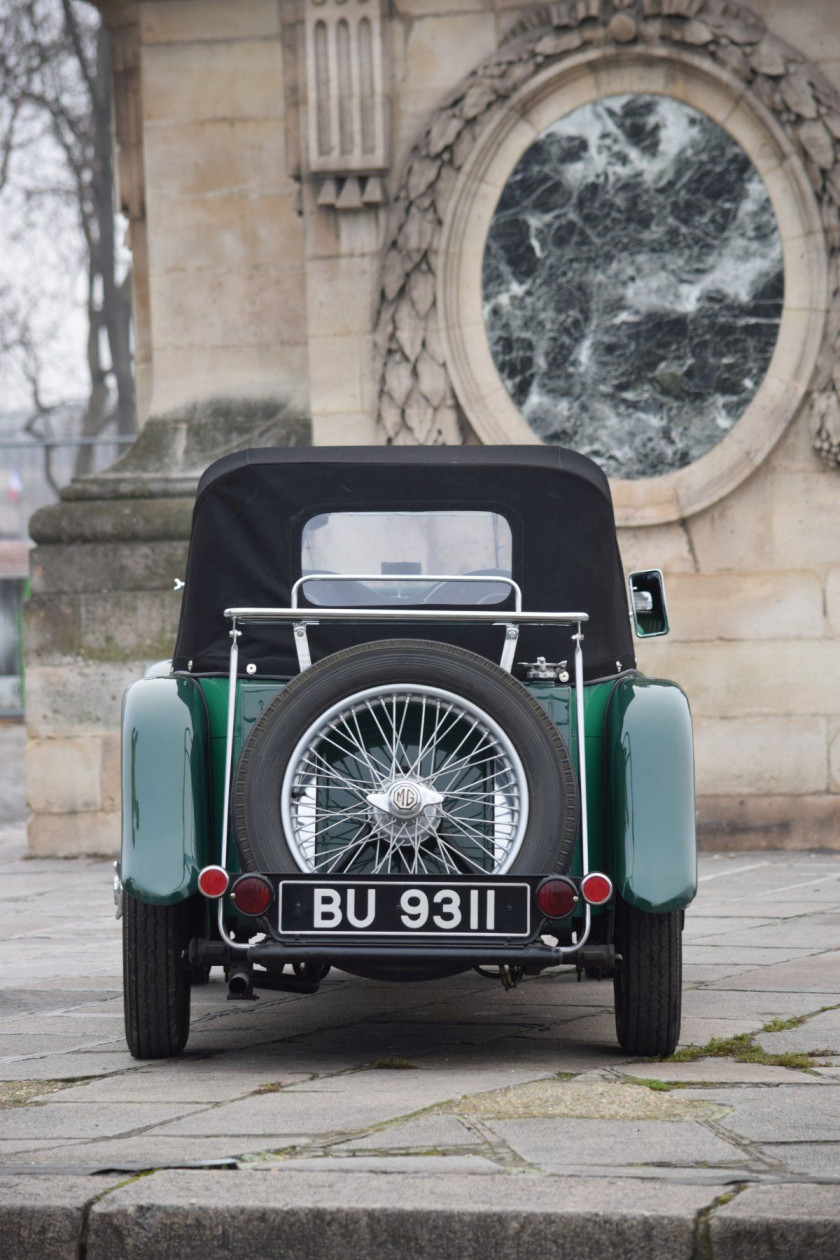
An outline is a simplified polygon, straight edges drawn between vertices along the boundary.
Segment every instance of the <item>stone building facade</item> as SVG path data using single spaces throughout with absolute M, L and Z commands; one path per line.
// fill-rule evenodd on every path
M 665 568 L 673 634 L 642 649 L 642 667 L 682 682 L 695 712 L 700 831 L 734 845 L 840 846 L 840 30 L 834 0 L 285 0 L 96 0 L 111 30 L 120 195 L 133 250 L 137 391 L 144 429 L 135 449 L 108 473 L 72 484 L 60 504 L 34 517 L 33 596 L 27 616 L 30 842 L 33 853 L 113 850 L 118 838 L 118 733 L 121 690 L 153 658 L 167 655 L 179 605 L 170 580 L 182 573 L 192 491 L 200 471 L 217 453 L 263 442 L 334 444 L 570 441 L 596 454 L 611 472 L 625 565 Z M 680 223 L 657 234 L 658 216 L 680 201 L 694 162 L 696 185 Z M 616 398 L 647 419 L 615 426 Z

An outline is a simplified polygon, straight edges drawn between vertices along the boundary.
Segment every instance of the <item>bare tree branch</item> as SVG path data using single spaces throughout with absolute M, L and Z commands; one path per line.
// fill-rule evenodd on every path
M 62 0 L 62 6 L 64 14 L 65 26 L 70 38 L 79 68 L 81 74 L 86 84 L 92 102 L 97 103 L 97 84 L 89 66 L 75 10 L 71 0 Z
M 21 101 L 12 101 L 10 105 L 10 113 L 0 149 L 2 156 L 0 160 L 0 192 L 5 187 L 8 177 L 10 164 L 15 145 L 15 129 L 21 106 Z
M 129 278 L 120 274 L 117 258 L 112 157 L 109 40 L 96 12 L 81 0 L 0 0 L 0 198 L 13 194 L 26 213 L 42 219 L 49 206 L 73 208 L 79 231 L 78 254 L 86 275 L 88 400 L 82 409 L 82 434 L 96 437 L 115 422 L 121 435 L 135 430 L 131 324 L 131 288 Z M 0 302 L 0 359 L 13 354 L 28 385 L 35 421 L 53 409 L 43 402 L 43 366 L 49 362 L 49 346 L 35 345 L 31 324 L 21 317 L 18 307 Z M 92 467 L 93 450 L 89 444 L 78 449 L 77 473 L 84 473 Z M 11 313 L 17 309 L 17 328 L 10 325 Z M 48 150 L 51 161 L 42 164 L 38 159 Z

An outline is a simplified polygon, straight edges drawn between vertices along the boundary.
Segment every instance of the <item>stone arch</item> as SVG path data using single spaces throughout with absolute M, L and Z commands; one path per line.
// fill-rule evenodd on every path
M 828 249 L 828 311 L 806 383 L 815 449 L 831 466 L 840 466 L 840 357 L 840 149 L 840 97 L 817 69 L 771 33 L 755 14 L 734 0 L 562 0 L 531 13 L 505 44 L 460 83 L 430 119 L 408 159 L 394 199 L 393 214 L 384 254 L 377 329 L 380 364 L 378 423 L 383 439 L 391 443 L 436 444 L 477 440 L 457 400 L 448 359 L 439 281 L 447 245 L 447 228 L 456 191 L 480 141 L 513 106 L 515 99 L 534 78 L 557 75 L 584 59 L 632 52 L 710 68 L 751 99 L 785 138 L 814 208 Z M 724 477 L 710 501 L 737 485 Z M 653 519 L 674 519 L 677 510 Z M 698 500 L 688 511 L 706 505 Z M 657 478 L 636 484 L 647 487 Z

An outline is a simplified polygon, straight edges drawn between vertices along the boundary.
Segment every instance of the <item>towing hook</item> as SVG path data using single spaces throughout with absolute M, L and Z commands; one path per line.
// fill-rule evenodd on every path
M 524 967 L 513 965 L 499 964 L 497 973 L 490 971 L 478 964 L 473 968 L 477 973 L 487 978 L 500 981 L 506 991 L 517 987 L 524 974 Z

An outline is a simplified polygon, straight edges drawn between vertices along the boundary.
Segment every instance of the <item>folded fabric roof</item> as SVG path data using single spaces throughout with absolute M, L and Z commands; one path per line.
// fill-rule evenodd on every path
M 584 646 L 586 678 L 605 677 L 635 665 L 627 599 L 607 478 L 593 461 L 558 446 L 526 446 L 266 448 L 233 453 L 210 466 L 201 478 L 195 505 L 182 611 L 174 657 L 174 669 L 203 674 L 226 673 L 230 643 L 223 609 L 233 606 L 289 606 L 292 584 L 301 576 L 301 535 L 305 522 L 317 514 L 334 511 L 494 511 L 508 519 L 513 537 L 513 576 L 523 590 L 523 608 L 529 611 L 587 611 Z M 495 626 L 407 626 L 396 618 L 389 625 L 325 624 L 308 631 L 313 660 L 355 643 L 404 636 L 451 642 L 498 661 L 504 632 Z M 248 625 L 242 639 L 241 663 L 255 663 L 259 674 L 282 678 L 298 673 L 290 625 Z M 571 658 L 569 630 L 538 626 L 522 628 L 516 660 Z M 513 607 L 513 597 L 493 606 L 501 612 Z M 452 607 L 428 603 L 417 608 Z

